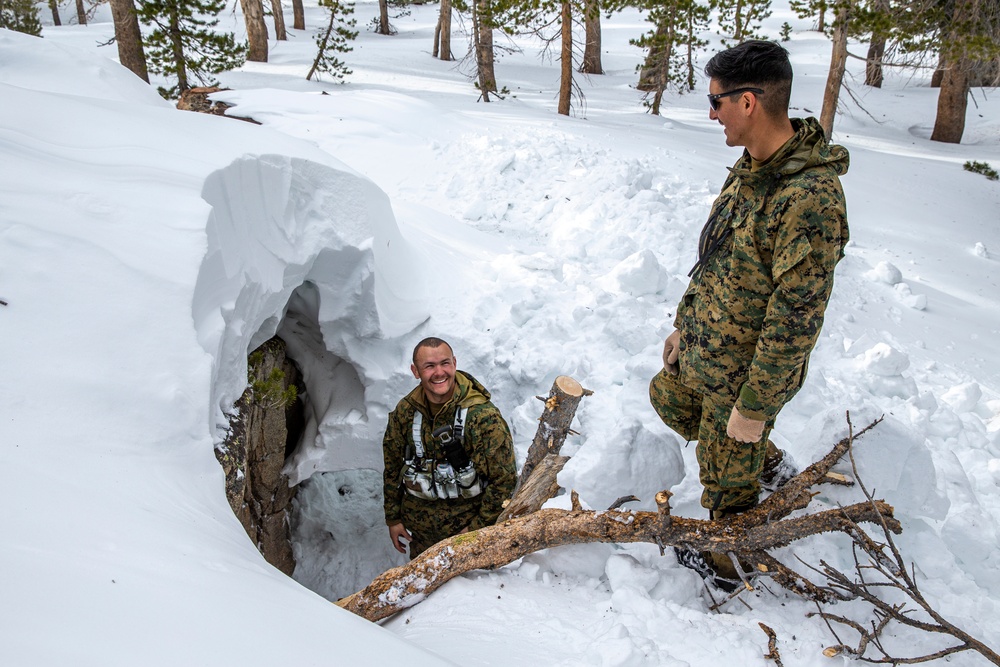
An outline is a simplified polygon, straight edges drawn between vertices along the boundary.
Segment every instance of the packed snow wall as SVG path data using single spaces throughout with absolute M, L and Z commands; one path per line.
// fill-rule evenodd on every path
M 403 344 L 395 342 L 427 317 L 418 271 L 397 228 L 387 197 L 373 183 L 349 170 L 281 155 L 246 156 L 207 177 L 202 195 L 212 208 L 207 227 L 207 249 L 199 274 L 192 309 L 200 344 L 213 356 L 212 390 L 213 428 L 218 437 L 227 424 L 225 415 L 246 388 L 247 354 L 282 329 L 291 356 L 302 368 L 312 409 L 305 442 L 288 473 L 295 484 L 317 471 L 381 466 L 380 449 L 366 446 L 382 435 L 369 433 L 370 410 L 387 411 L 386 380 L 400 369 Z
M 408 365 L 409 333 L 427 317 L 415 254 L 399 233 L 387 197 L 373 183 L 349 170 L 276 155 L 243 157 L 207 178 L 201 195 L 211 206 L 205 257 L 200 270 L 192 309 L 200 344 L 213 356 L 212 403 L 216 441 L 222 440 L 234 404 L 247 386 L 247 354 L 277 334 L 302 372 L 305 388 L 305 431 L 299 445 L 285 465 L 290 484 L 301 484 L 292 523 L 297 580 L 327 596 L 351 590 L 399 561 L 386 536 L 381 511 L 381 439 L 386 415 L 398 398 L 400 371 Z

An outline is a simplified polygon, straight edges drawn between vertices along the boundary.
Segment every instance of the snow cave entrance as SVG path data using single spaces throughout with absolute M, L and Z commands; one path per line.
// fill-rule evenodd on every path
M 382 504 L 381 443 L 368 428 L 363 385 L 352 363 L 327 350 L 319 320 L 319 289 L 308 281 L 294 291 L 275 334 L 285 342 L 287 355 L 302 372 L 304 423 L 297 447 L 286 462 L 285 471 L 297 489 L 290 512 L 290 537 L 295 564 L 293 579 L 333 602 L 361 589 L 379 574 L 408 560 L 392 548 L 385 525 Z

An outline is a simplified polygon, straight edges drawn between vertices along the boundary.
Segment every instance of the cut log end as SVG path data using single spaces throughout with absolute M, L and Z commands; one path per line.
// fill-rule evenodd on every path
M 580 383 L 572 377 L 566 376 L 560 376 L 556 378 L 555 383 L 556 387 L 566 395 L 578 398 L 584 396 L 585 391 Z
M 673 494 L 668 490 L 659 491 L 655 496 L 655 500 L 659 514 L 670 514 L 670 506 L 669 501 Z

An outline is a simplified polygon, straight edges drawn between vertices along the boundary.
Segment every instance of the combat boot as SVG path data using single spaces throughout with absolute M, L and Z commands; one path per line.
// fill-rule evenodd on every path
M 793 478 L 799 471 L 795 463 L 785 450 L 779 450 L 769 438 L 766 447 L 764 467 L 760 479 L 761 487 L 772 493 Z
M 742 578 L 737 571 L 733 561 L 727 553 L 713 552 L 704 552 L 702 555 L 715 574 L 713 583 L 720 589 L 730 593 L 742 585 Z M 713 521 L 730 519 L 751 509 L 757 505 L 751 505 L 710 511 L 710 515 Z M 740 560 L 740 566 L 746 576 L 752 572 L 752 566 Z

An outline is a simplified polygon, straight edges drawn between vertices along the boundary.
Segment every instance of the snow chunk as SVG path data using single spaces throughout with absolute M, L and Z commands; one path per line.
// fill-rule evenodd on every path
M 976 242 L 975 246 L 973 251 L 976 256 L 984 258 L 990 258 L 990 254 L 988 250 L 985 245 L 981 242 Z
M 899 284 L 902 280 L 902 273 L 896 266 L 886 261 L 882 261 L 871 270 L 865 273 L 864 277 L 873 282 L 879 282 L 890 285 Z
M 659 582 L 659 573 L 655 570 L 644 567 L 635 557 L 625 554 L 617 554 L 610 557 L 607 561 L 605 571 L 611 589 L 616 592 L 625 588 L 639 589 L 647 593 L 653 589 Z
M 652 251 L 645 249 L 629 256 L 612 269 L 606 283 L 614 286 L 616 291 L 634 296 L 639 296 L 658 293 L 667 284 L 667 274 Z
M 919 516 L 941 521 L 947 516 L 951 505 L 947 495 L 939 487 L 938 479 L 939 475 L 927 438 L 921 433 L 873 405 L 869 405 L 851 411 L 851 417 L 856 427 L 868 423 L 876 417 L 885 416 L 881 423 L 854 443 L 853 450 L 859 476 L 864 484 L 908 516 Z M 815 460 L 827 452 L 829 444 L 847 435 L 843 412 L 838 408 L 823 412 L 808 422 L 797 441 L 815 440 L 814 448 L 804 451 L 805 458 Z M 841 468 L 843 472 L 850 474 L 849 468 Z
M 927 296 L 922 294 L 917 295 L 913 294 L 909 285 L 903 282 L 896 283 L 894 288 L 901 302 L 906 306 L 916 310 L 925 310 L 927 305 Z
M 941 400 L 952 408 L 956 413 L 963 413 L 973 411 L 982 397 L 982 391 L 979 384 L 975 382 L 970 382 L 954 386 L 949 389 L 941 396 Z
M 897 350 L 884 342 L 880 342 L 864 352 L 862 364 L 867 371 L 880 376 L 898 376 L 910 365 L 909 357 L 904 353 Z

